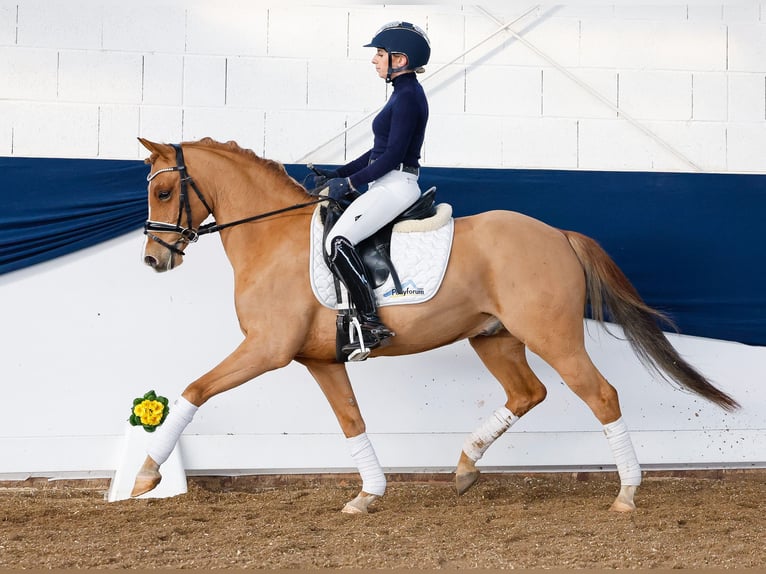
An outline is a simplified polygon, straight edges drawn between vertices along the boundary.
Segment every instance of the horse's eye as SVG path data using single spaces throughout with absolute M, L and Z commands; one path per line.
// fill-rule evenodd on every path
M 168 190 L 158 191 L 158 196 L 159 200 L 163 201 L 167 201 L 171 196 L 171 191 Z

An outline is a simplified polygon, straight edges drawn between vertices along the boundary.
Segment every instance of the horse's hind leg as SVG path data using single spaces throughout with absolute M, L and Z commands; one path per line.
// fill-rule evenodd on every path
M 507 397 L 505 405 L 497 410 L 478 428 L 467 437 L 456 470 L 456 487 L 458 494 L 463 494 L 475 483 L 479 476 L 479 472 L 475 465 L 494 441 L 498 438 L 523 415 L 546 398 L 546 389 L 528 365 L 523 343 L 505 331 L 491 336 L 478 336 L 468 340 L 488 369 L 502 385 Z
M 574 352 L 570 351 L 558 357 L 551 357 L 550 353 L 538 352 L 561 376 L 566 383 L 590 408 L 598 420 L 602 423 L 604 432 L 614 457 L 621 482 L 621 489 L 610 510 L 625 512 L 635 510 L 634 494 L 641 481 L 641 471 L 628 430 L 622 418 L 617 392 L 594 366 L 584 347 Z

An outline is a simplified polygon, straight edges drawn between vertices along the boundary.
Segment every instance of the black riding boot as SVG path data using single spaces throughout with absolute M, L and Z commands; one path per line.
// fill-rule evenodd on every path
M 344 284 L 357 311 L 364 343 L 367 348 L 373 349 L 378 347 L 395 334 L 380 321 L 377 313 L 376 301 L 373 289 L 366 276 L 363 262 L 355 247 L 345 237 L 336 237 L 333 241 L 328 261 L 333 272 Z M 359 342 L 342 347 L 344 352 L 349 352 L 359 349 Z

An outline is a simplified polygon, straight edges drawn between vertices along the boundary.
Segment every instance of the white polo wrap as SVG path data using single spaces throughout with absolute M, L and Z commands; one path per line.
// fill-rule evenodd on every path
M 604 432 L 614 457 L 622 486 L 638 486 L 641 482 L 641 469 L 626 425 L 622 417 L 617 420 L 603 426 Z
M 381 496 L 385 493 L 386 487 L 386 479 L 378 460 L 372 445 L 366 433 L 346 439 L 349 447 L 351 455 L 357 467 L 363 481 L 362 490 L 367 493 Z
M 147 454 L 159 465 L 163 464 L 171 454 L 181 435 L 196 413 L 199 408 L 181 396 L 178 398 L 170 409 L 166 419 L 161 426 L 156 429 L 147 447 Z
M 498 438 L 519 419 L 507 407 L 503 406 L 495 411 L 481 426 L 467 437 L 464 443 L 463 450 L 468 457 L 475 462 L 481 458 L 489 447 Z

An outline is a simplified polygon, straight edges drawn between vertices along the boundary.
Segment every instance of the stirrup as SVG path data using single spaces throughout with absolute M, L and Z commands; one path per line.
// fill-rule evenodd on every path
M 347 360 L 353 362 L 366 360 L 372 350 L 386 345 L 390 343 L 390 338 L 396 334 L 382 324 L 371 328 L 369 325 L 360 323 L 357 317 L 353 317 L 349 326 L 349 343 L 342 346 L 341 351 L 347 355 Z

